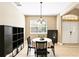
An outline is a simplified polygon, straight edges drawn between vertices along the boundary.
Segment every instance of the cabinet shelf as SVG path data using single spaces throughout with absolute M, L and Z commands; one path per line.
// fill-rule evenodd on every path
M 13 42 L 13 51 L 16 47 L 17 49 L 17 42 Z
M 23 31 L 24 33 L 23 28 L 17 27 L 13 27 L 13 50 L 16 49 L 17 49 L 17 52 L 15 53 L 20 52 L 18 50 L 19 46 L 21 46 L 24 42 L 23 36 L 24 37 Z
M 47 37 L 51 39 L 52 39 L 53 43 L 57 43 L 58 41 L 58 30 L 48 30 Z
M 14 27 L 13 27 L 12 31 L 13 29 L 13 34 L 16 34 L 17 33 L 17 29 L 18 28 Z

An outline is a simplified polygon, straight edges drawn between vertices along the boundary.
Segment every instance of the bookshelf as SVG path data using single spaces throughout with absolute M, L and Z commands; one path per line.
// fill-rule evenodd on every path
M 13 27 L 12 30 L 13 35 L 12 33 L 13 37 L 13 43 L 12 41 L 13 45 L 13 51 L 12 55 L 13 57 L 17 55 L 22 49 L 24 45 L 23 46 L 24 40 L 24 35 L 22 34 L 24 34 L 23 30 L 25 29 L 18 27 Z
M 17 27 L 5 25 L 0 25 L 0 57 L 4 57 L 8 56 L 13 57 L 15 56 L 23 49 L 24 45 L 24 28 L 20 27 Z

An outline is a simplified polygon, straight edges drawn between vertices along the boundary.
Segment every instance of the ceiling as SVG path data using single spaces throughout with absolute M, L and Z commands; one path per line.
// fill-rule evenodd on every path
M 48 3 L 44 3 L 43 1 L 42 8 L 42 14 L 45 15 L 56 15 L 60 13 L 68 7 L 71 3 L 72 2 L 54 2 L 50 3 L 52 2 Z M 40 15 L 40 3 L 36 2 L 34 2 L 36 3 L 32 2 L 27 3 L 29 2 L 24 2 L 22 3 L 14 3 L 16 4 L 18 9 L 25 15 Z

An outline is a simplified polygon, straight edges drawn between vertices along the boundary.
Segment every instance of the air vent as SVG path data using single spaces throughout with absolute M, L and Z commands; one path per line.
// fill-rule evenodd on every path
M 17 6 L 21 6 L 23 5 L 19 2 L 15 2 L 15 3 Z

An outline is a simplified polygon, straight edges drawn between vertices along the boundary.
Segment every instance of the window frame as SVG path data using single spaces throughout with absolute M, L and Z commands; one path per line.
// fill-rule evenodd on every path
M 46 27 L 46 32 L 39 32 L 39 30 L 38 28 L 37 32 L 32 32 L 32 29 L 31 28 L 36 26 L 32 26 L 31 22 L 37 21 L 36 22 L 39 20 L 35 19 L 31 19 L 30 22 L 30 34 L 47 34 L 47 27 L 48 29 L 47 23 L 47 19 L 45 19 L 46 25 L 45 29 Z M 35 27 L 39 28 L 39 25 L 39 24 Z

